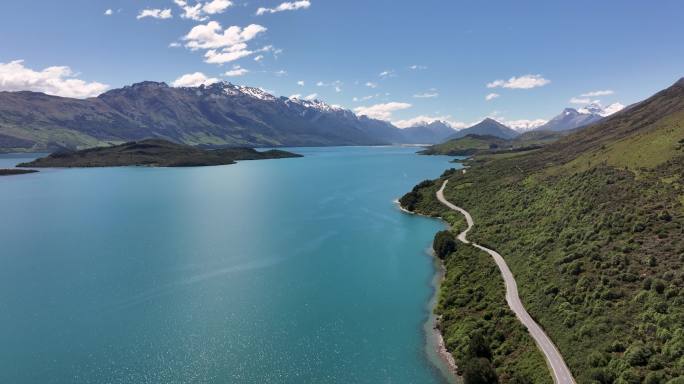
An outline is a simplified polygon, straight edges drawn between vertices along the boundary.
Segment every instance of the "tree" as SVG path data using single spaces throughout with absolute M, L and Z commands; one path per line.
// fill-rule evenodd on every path
M 498 384 L 498 377 L 490 361 L 484 358 L 474 358 L 467 361 L 463 373 L 464 384 Z
M 456 243 L 450 231 L 446 230 L 436 233 L 433 243 L 433 248 L 436 254 L 440 259 L 444 259 L 448 255 L 453 252 L 456 248 Z
M 476 332 L 471 335 L 469 342 L 468 349 L 468 355 L 472 358 L 485 358 L 491 361 L 492 353 L 488 343 L 480 332 Z

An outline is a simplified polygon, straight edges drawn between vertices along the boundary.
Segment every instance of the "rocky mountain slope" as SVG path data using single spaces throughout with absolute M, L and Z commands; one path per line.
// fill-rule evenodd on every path
M 198 87 L 176 88 L 158 82 L 143 82 L 106 92 L 95 98 L 83 99 L 72 99 L 31 92 L 0 92 L 0 148 L 7 150 L 51 150 L 59 148 L 75 149 L 114 144 L 148 138 L 159 138 L 185 144 L 208 146 L 291 146 L 370 145 L 408 142 L 401 130 L 386 122 L 358 116 L 351 111 L 315 100 L 305 100 L 276 97 L 257 88 L 221 83 Z

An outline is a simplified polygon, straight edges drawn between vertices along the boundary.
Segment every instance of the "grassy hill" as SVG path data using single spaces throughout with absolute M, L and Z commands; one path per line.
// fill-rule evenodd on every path
M 421 152 L 421 154 L 432 155 L 471 156 L 477 154 L 508 152 L 517 152 L 538 149 L 545 145 L 560 139 L 565 134 L 561 133 L 546 131 L 532 131 L 520 135 L 512 139 L 506 139 L 490 135 L 484 135 L 470 134 L 456 139 L 452 139 L 440 144 L 433 145 Z
M 684 378 L 684 132 L 684 80 L 673 86 L 597 124 L 563 138 L 537 151 L 510 155 L 493 155 L 476 157 L 467 173 L 447 172 L 438 180 L 425 183 L 402 199 L 418 212 L 442 216 L 446 212 L 434 199 L 434 189 L 447 177 L 450 181 L 444 195 L 473 214 L 476 224 L 469 238 L 498 250 L 506 259 L 518 282 L 521 297 L 531 315 L 540 323 L 558 346 L 579 383 L 680 383 Z M 438 312 L 445 317 L 451 313 L 477 323 L 479 328 L 499 330 L 505 337 L 489 334 L 486 341 L 494 352 L 493 362 L 503 382 L 514 382 L 506 373 L 522 361 L 533 363 L 537 359 L 525 344 L 502 347 L 517 330 L 500 322 L 480 303 L 496 301 L 496 293 L 473 290 L 473 284 L 500 280 L 497 269 L 480 268 L 471 271 L 466 284 L 446 284 L 442 287 Z M 472 336 L 473 331 L 446 321 L 442 325 L 449 347 L 458 359 L 464 357 L 458 353 Z M 446 259 L 448 281 L 461 271 L 449 265 L 474 258 L 466 247 L 460 247 Z M 526 380 L 541 382 L 549 379 L 527 374 Z M 459 219 L 449 213 L 446 218 L 459 226 Z M 454 302 L 450 298 L 469 295 L 470 299 Z

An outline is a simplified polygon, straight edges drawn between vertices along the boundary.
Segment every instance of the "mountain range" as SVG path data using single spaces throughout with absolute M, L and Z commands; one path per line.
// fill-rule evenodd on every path
M 438 143 L 454 131 L 441 122 L 420 125 L 406 129 L 399 129 L 388 122 L 355 115 L 352 111 L 315 100 L 307 100 L 274 96 L 260 89 L 222 82 L 200 87 L 171 87 L 164 83 L 147 81 L 108 91 L 94 98 L 82 99 L 65 98 L 33 92 L 0 92 L 0 148 L 7 150 L 52 150 L 60 148 L 77 149 L 151 138 L 158 138 L 186 144 L 210 147 L 235 146 L 299 146 L 366 145 L 420 143 Z

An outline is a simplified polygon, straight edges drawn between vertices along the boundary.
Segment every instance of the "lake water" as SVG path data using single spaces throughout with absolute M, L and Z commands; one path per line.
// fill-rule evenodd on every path
M 49 170 L 36 174 L 0 178 L 0 383 L 444 383 L 443 377 L 426 356 L 423 325 L 428 316 L 427 303 L 433 293 L 431 282 L 436 269 L 426 251 L 435 232 L 443 227 L 440 221 L 404 214 L 392 202 L 421 180 L 436 177 L 452 166 L 445 157 L 416 156 L 414 147 L 349 148 L 298 148 L 305 158 L 243 162 L 230 166 L 187 168 L 125 168 Z M 22 156 L 0 156 L 0 169 L 27 160 Z

